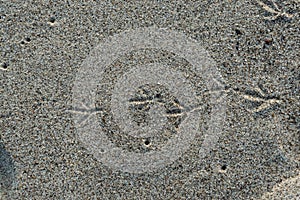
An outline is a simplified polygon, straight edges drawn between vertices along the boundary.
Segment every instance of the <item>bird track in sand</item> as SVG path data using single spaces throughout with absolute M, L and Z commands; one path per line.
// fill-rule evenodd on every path
M 261 103 L 257 108 L 253 109 L 245 109 L 250 113 L 258 113 L 267 109 L 271 108 L 272 106 L 281 104 L 284 101 L 276 98 L 270 98 L 260 87 L 256 87 L 249 91 L 259 94 L 257 95 L 252 95 L 240 90 L 241 89 L 235 89 L 230 87 L 225 89 L 219 90 L 207 91 L 202 95 L 209 95 L 215 93 L 220 94 L 215 102 L 216 104 L 218 101 L 218 99 L 223 98 L 226 94 L 231 92 L 242 97 L 247 100 L 254 102 Z M 66 111 L 71 113 L 84 115 L 83 116 L 79 123 L 83 123 L 90 118 L 90 116 L 100 113 L 103 111 L 101 108 L 96 108 L 92 104 L 91 106 L 87 105 L 80 101 L 81 106 L 78 108 L 67 109 Z M 201 110 L 201 105 L 195 105 L 187 107 L 177 104 L 176 104 L 178 112 L 172 113 L 165 113 L 164 116 L 169 117 L 175 117 L 183 115 L 197 110 Z M 148 103 L 155 103 L 164 104 L 161 102 L 157 101 L 153 100 L 137 101 L 130 101 L 131 104 L 138 105 L 142 105 Z

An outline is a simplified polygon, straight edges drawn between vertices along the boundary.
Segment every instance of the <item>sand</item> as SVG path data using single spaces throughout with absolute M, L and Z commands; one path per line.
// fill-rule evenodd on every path
M 84 2 L 62 1 L 15 1 L 1 0 L 0 5 L 0 79 L 1 83 L 0 136 L 1 148 L 0 167 L 1 199 L 261 199 L 274 199 L 277 194 L 290 195 L 297 199 L 299 173 L 300 57 L 300 4 L 298 0 L 273 1 L 191 1 L 187 3 L 180 1 L 163 2 L 159 1 L 98 1 Z M 127 127 L 135 127 L 127 117 L 122 118 L 122 104 L 114 110 L 120 117 L 116 123 L 110 109 L 111 97 L 117 97 L 113 87 L 119 81 L 121 76 L 138 65 L 144 66 L 152 62 L 163 63 L 180 71 L 184 80 L 190 81 L 197 94 L 186 100 L 198 101 L 197 107 L 187 107 L 182 104 L 185 94 L 176 99 L 175 86 L 171 91 L 153 84 L 141 87 L 132 100 L 132 106 L 127 114 L 141 124 L 148 120 L 146 113 L 150 111 L 156 116 L 166 113 L 173 120 L 155 136 L 135 137 L 122 133 L 117 125 L 122 121 Z M 184 35 L 206 51 L 200 61 L 210 58 L 212 71 L 194 73 L 195 67 L 187 57 L 180 57 L 175 48 L 168 51 L 161 49 L 141 49 L 123 54 L 110 62 L 104 70 L 93 73 L 94 68 L 85 68 L 95 61 L 95 66 L 104 60 L 111 58 L 106 49 L 113 53 L 127 45 L 126 40 L 131 37 L 140 45 L 147 41 L 124 33 L 147 27 L 177 32 L 174 36 Z M 98 82 L 96 104 L 73 108 L 75 88 L 80 73 L 88 82 L 103 72 L 103 79 Z M 110 157 L 104 157 L 106 150 L 97 148 L 110 142 L 119 149 L 141 157 Z M 108 140 L 99 141 L 99 135 L 89 136 L 95 129 L 81 129 L 79 119 L 86 119 L 78 116 L 85 116 L 89 127 L 104 127 Z M 124 34 L 124 42 L 109 44 L 105 47 L 103 42 Z M 134 71 L 123 84 L 134 84 L 130 80 L 145 76 Z M 164 75 L 162 84 L 175 84 L 177 80 Z M 140 99 L 149 97 L 154 96 L 145 106 L 139 107 Z M 153 44 L 164 45 L 173 39 L 168 37 Z M 168 156 L 154 152 L 168 148 Z M 136 158 L 135 162 L 122 167 L 122 163 Z M 221 96 L 221 103 L 214 99 L 215 91 Z M 148 163 L 142 155 L 153 155 Z M 159 155 L 170 162 L 155 160 Z M 174 47 L 183 43 L 173 41 Z M 186 134 L 196 132 L 195 138 Z M 83 95 L 90 89 L 88 84 Z M 200 62 L 199 68 L 207 65 Z M 279 196 L 282 200 L 288 196 Z M 280 193 L 281 189 L 289 192 Z

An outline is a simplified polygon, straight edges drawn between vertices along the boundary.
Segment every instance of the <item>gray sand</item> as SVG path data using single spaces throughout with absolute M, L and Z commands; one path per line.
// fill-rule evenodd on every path
M 263 9 L 264 5 L 253 1 L 204 1 L 185 3 L 181 1 L 162 2 L 158 1 L 139 1 L 128 3 L 121 1 L 95 1 L 91 3 L 74 3 L 70 1 L 17 1 L 1 0 L 0 5 L 0 79 L 1 83 L 0 140 L 6 150 L 1 150 L 1 179 L 5 178 L 6 184 L 1 180 L 0 199 L 153 199 L 273 199 L 277 192 L 282 190 L 295 199 L 299 196 L 299 181 L 295 181 L 299 175 L 300 79 L 300 2 L 296 0 L 277 1 L 278 8 L 269 0 L 263 2 L 275 11 Z M 72 107 L 72 90 L 77 73 L 84 60 L 99 43 L 109 37 L 127 30 L 152 26 L 180 32 L 197 41 L 216 62 L 215 66 L 222 75 L 227 96 L 226 121 L 218 141 L 203 159 L 199 159 L 198 153 L 203 141 L 203 135 L 199 134 L 192 143 L 190 148 L 178 159 L 161 169 L 153 172 L 137 174 L 114 170 L 100 162 L 86 146 L 79 140 L 72 115 L 69 111 Z M 124 69 L 132 67 L 136 58 L 140 62 L 147 62 L 147 55 L 153 55 L 158 62 L 173 63 L 167 58 L 173 56 L 178 66 L 190 67 L 187 61 L 167 52 L 143 50 L 134 54 L 127 53 L 109 66 L 116 72 L 105 75 L 107 83 L 114 82 Z M 171 138 L 167 133 L 154 141 L 157 146 L 145 147 L 139 143 L 144 140 L 133 140 L 124 135 L 108 134 L 111 141 L 126 150 L 143 152 L 154 151 Z M 210 105 L 204 94 L 201 103 L 201 131 L 207 130 L 207 122 L 210 116 Z M 198 93 L 203 95 L 205 85 L 202 79 L 197 76 L 192 80 L 200 85 Z M 100 100 L 112 91 L 109 85 L 97 94 Z M 11 158 L 14 163 L 6 163 Z

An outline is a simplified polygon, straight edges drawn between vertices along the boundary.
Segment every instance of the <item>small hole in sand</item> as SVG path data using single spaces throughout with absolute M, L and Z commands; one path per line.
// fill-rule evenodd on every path
M 26 42 L 30 42 L 32 40 L 28 37 L 26 38 L 25 39 Z
M 221 170 L 223 170 L 223 171 L 227 169 L 227 167 L 228 166 L 225 165 L 221 166 Z
M 242 35 L 242 32 L 238 29 L 235 30 L 235 31 L 237 35 Z
M 1 64 L 2 69 L 6 69 L 5 70 L 8 68 L 8 64 L 6 63 L 2 63 L 4 64 Z
M 50 17 L 49 21 L 50 23 L 54 23 L 55 21 L 55 17 Z
M 151 145 L 150 144 L 150 142 L 147 138 L 147 140 L 145 140 L 144 144 L 147 146 Z

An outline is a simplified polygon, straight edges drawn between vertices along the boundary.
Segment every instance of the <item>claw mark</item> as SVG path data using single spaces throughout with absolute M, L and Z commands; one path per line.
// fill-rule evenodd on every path
M 257 1 L 257 2 L 261 7 L 262 5 L 262 8 L 271 13 L 274 14 L 273 16 L 269 17 L 264 17 L 265 19 L 270 20 L 276 20 L 278 17 L 283 16 L 287 18 L 292 18 L 293 16 L 294 15 L 290 14 L 284 12 L 280 10 L 278 6 L 274 1 L 275 0 L 271 0 L 272 3 L 275 9 L 274 9 L 270 7 L 266 4 L 258 0 Z
M 74 108 L 70 110 L 67 110 L 65 111 L 73 113 L 83 115 L 82 119 L 79 122 L 79 124 L 83 123 L 88 120 L 91 116 L 101 112 L 103 110 L 101 109 L 95 108 L 91 106 L 88 106 L 81 102 L 80 103 L 82 108 Z

